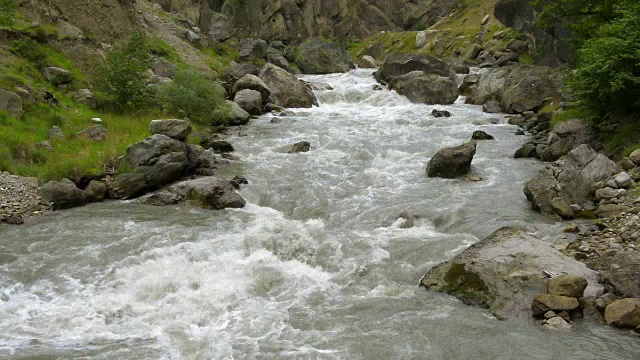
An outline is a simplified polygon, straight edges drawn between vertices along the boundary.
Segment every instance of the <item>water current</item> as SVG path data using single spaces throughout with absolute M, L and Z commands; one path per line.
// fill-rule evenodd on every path
M 465 105 L 462 98 L 450 106 L 415 105 L 392 91 L 373 91 L 374 80 L 369 70 L 357 70 L 344 74 L 303 77 L 308 81 L 329 83 L 335 90 L 316 91 L 321 106 L 310 109 L 293 109 L 285 116 L 263 115 L 230 137 L 240 161 L 219 168 L 220 176 L 246 175 L 250 183 L 240 191 L 248 202 L 244 209 L 219 211 L 138 205 L 132 202 L 108 202 L 56 213 L 19 227 L 0 226 L 0 358 L 23 359 L 573 359 L 638 359 L 640 342 L 632 335 L 601 325 L 578 322 L 571 333 L 548 332 L 532 320 L 498 321 L 485 310 L 465 306 L 454 298 L 417 287 L 420 277 L 432 266 L 450 258 L 503 225 L 528 223 L 544 236 L 560 226 L 532 211 L 522 192 L 523 183 L 542 165 L 533 160 L 513 159 L 513 153 L 526 139 L 499 114 L 484 114 L 479 106 Z M 496 140 L 479 143 L 472 171 L 482 182 L 426 178 L 426 163 L 439 148 L 462 144 L 478 128 L 496 136 Z M 313 144 L 309 153 L 287 154 L 288 146 L 303 139 Z M 451 111 L 451 118 L 433 118 L 433 108 Z M 399 216 L 404 212 L 416 216 L 411 228 Z

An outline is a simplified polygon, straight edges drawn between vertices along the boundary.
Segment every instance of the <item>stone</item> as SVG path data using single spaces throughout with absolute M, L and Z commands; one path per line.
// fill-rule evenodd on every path
M 265 57 L 268 46 L 267 42 L 265 40 L 252 38 L 248 38 L 241 41 L 239 45 L 238 56 L 240 60 L 245 61 L 252 61 L 256 59 L 260 59 Z
M 246 202 L 235 190 L 235 188 L 227 181 L 211 176 L 193 180 L 185 181 L 169 186 L 165 191 L 176 194 L 183 201 L 187 201 L 197 206 L 207 209 L 218 210 L 228 208 L 241 208 L 245 206 Z
M 284 55 L 282 51 L 278 49 L 272 47 L 268 47 L 267 50 L 267 58 L 268 62 L 273 64 L 281 68 L 285 69 L 289 69 L 291 65 Z
M 201 38 L 201 36 L 196 32 L 189 30 L 188 29 L 185 33 L 185 38 L 189 41 L 193 43 L 197 43 L 200 42 Z
M 613 302 L 606 307 L 604 315 L 606 323 L 613 326 L 624 328 L 634 328 L 640 325 L 640 299 L 636 298 L 627 298 L 619 300 Z
M 14 93 L 6 90 L 0 89 L 0 109 L 6 111 L 12 117 L 16 119 L 20 119 L 23 113 L 22 100 L 18 94 Z
M 549 311 L 545 313 L 544 316 L 545 319 L 550 319 L 557 316 L 555 312 L 551 311 Z
M 310 151 L 311 147 L 310 143 L 306 141 L 302 141 L 292 145 L 287 151 L 289 153 L 297 153 L 306 152 Z
M 612 199 L 616 198 L 620 196 L 620 194 L 617 189 L 615 189 L 610 187 L 606 187 L 604 188 L 598 189 L 595 193 L 595 197 L 597 201 L 604 199 Z
M 247 89 L 239 91 L 235 94 L 234 101 L 236 103 L 244 110 L 253 115 L 258 115 L 262 114 L 263 110 L 262 106 L 263 102 L 261 94 L 258 91 Z
M 584 292 L 588 284 L 587 280 L 584 277 L 568 275 L 561 275 L 548 279 L 547 284 L 547 291 L 549 294 L 576 298 L 580 298 L 584 296 Z
M 41 141 L 43 142 L 36 143 L 35 146 L 36 148 L 43 149 L 47 151 L 51 152 L 55 150 L 51 143 L 48 141 Z
M 429 177 L 457 178 L 468 174 L 470 170 L 472 161 L 476 151 L 477 144 L 475 141 L 471 141 L 459 146 L 446 148 L 442 149 L 435 154 L 429 162 L 426 170 Z
M 620 189 L 621 188 L 628 188 L 633 182 L 633 181 L 629 175 L 625 172 L 622 172 L 616 176 L 614 180 Z
M 536 153 L 536 146 L 533 144 L 528 143 L 524 145 L 515 152 L 514 157 L 515 158 L 524 158 L 535 157 Z
M 160 57 L 161 58 L 157 58 L 152 66 L 152 70 L 155 75 L 166 78 L 173 79 L 178 71 L 178 68 L 176 64 L 172 63 L 164 58 Z
M 260 73 L 260 77 L 272 92 L 270 98 L 275 105 L 291 108 L 309 108 L 318 104 L 317 100 L 311 89 L 303 82 L 296 78 L 295 76 L 276 66 L 271 64 L 266 64 Z
M 434 109 L 432 112 L 432 116 L 437 118 L 444 117 L 451 117 L 451 113 L 445 110 L 440 110 Z
M 84 140 L 97 142 L 104 141 L 108 135 L 107 130 L 100 125 L 95 125 L 82 131 L 77 134 L 79 138 L 86 139 Z
M 57 210 L 62 209 L 66 209 L 83 205 L 87 203 L 87 198 L 85 192 L 82 190 L 77 188 L 73 182 L 67 179 L 64 179 L 59 182 L 52 181 L 45 184 L 40 188 L 39 193 L 44 200 L 52 204 L 53 208 Z
M 423 287 L 455 296 L 465 304 L 485 308 L 500 319 L 531 317 L 532 299 L 538 294 L 546 292 L 548 280 L 543 277 L 543 272 L 566 273 L 587 278 L 588 284 L 584 297 L 588 299 L 594 298 L 603 288 L 598 283 L 598 273 L 587 268 L 586 265 L 566 256 L 552 247 L 550 243 L 531 234 L 529 229 L 520 227 L 506 227 L 498 230 L 493 234 L 468 248 L 453 258 L 430 269 L 420 282 Z M 570 298 L 573 306 L 579 306 L 577 299 Z
M 246 125 L 249 121 L 251 116 L 248 112 L 243 109 L 236 103 L 231 101 L 227 101 L 231 109 L 231 117 L 228 121 L 227 125 L 232 126 L 239 126 Z
M 631 170 L 636 167 L 636 165 L 630 158 L 626 157 L 625 157 L 620 160 L 619 164 L 623 169 L 627 171 Z
M 573 210 L 570 206 L 564 199 L 560 197 L 555 197 L 557 198 L 552 199 L 550 204 L 552 209 L 554 213 L 558 215 L 562 218 L 568 220 L 575 218 L 575 214 Z
M 634 163 L 637 165 L 640 165 L 640 149 L 634 151 L 629 155 L 629 159 Z
M 379 67 L 377 62 L 372 56 L 368 55 L 364 55 L 360 60 L 358 63 L 358 67 L 361 68 L 375 68 Z
M 209 144 L 211 149 L 217 153 L 224 153 L 233 152 L 234 150 L 233 146 L 227 141 L 221 140 L 216 140 L 218 141 L 213 141 Z
M 557 316 L 547 320 L 544 325 L 544 328 L 548 329 L 561 331 L 566 332 L 570 332 L 572 329 L 572 325 L 567 322 L 566 320 L 559 316 Z
M 566 311 L 573 311 L 580 308 L 580 303 L 576 298 L 549 294 L 539 294 L 535 296 L 531 305 L 531 309 L 534 316 L 544 316 L 545 313 L 549 311 L 559 312 Z
M 247 179 L 245 177 L 241 176 L 235 176 L 230 182 L 230 183 L 235 189 L 239 190 L 242 184 L 243 185 L 248 185 L 249 183 Z
M 297 54 L 295 62 L 304 74 L 318 74 L 343 73 L 355 68 L 350 55 L 340 46 L 335 42 L 329 40 L 318 38 L 312 38 L 303 42 L 298 48 Z
M 425 73 L 429 75 L 437 75 L 441 77 L 454 77 L 455 73 L 451 67 L 443 61 L 431 55 L 423 54 L 409 54 L 393 53 L 386 56 L 381 68 L 373 74 L 377 80 L 384 83 L 388 83 L 391 79 L 417 71 Z
M 479 130 L 475 131 L 474 131 L 472 135 L 472 140 L 494 140 L 495 138 L 491 135 L 483 131 Z
M 415 71 L 399 76 L 393 78 L 389 83 L 389 88 L 395 90 L 398 94 L 406 96 L 412 103 L 421 103 L 430 105 L 437 104 L 445 105 L 454 103 L 457 99 L 459 95 L 458 88 L 455 82 L 449 77 L 443 77 L 438 75 L 430 74 L 425 72 Z
M 333 88 L 330 84 L 326 83 L 318 82 L 307 82 L 311 89 L 315 91 L 328 91 L 333 90 Z
M 44 74 L 48 81 L 53 85 L 58 86 L 70 83 L 73 81 L 73 76 L 71 72 L 57 67 L 44 67 Z
M 64 139 L 64 134 L 60 127 L 56 126 L 54 126 L 49 130 L 48 134 L 48 138 L 51 140 L 59 140 Z
M 271 89 L 267 86 L 263 80 L 256 76 L 251 74 L 246 74 L 234 83 L 231 94 L 233 96 L 239 92 L 246 89 L 251 90 L 257 91 L 260 93 L 263 104 L 267 103 L 271 94 Z
M 466 56 L 467 59 L 470 60 L 474 60 L 478 57 L 480 53 L 483 49 L 481 45 L 474 43 L 470 48 Z
M 610 293 L 606 293 L 599 297 L 594 301 L 594 306 L 603 314 L 607 306 L 617 300 L 617 298 L 614 294 Z
M 150 124 L 150 132 L 152 135 L 159 134 L 164 135 L 170 138 L 178 140 L 185 141 L 188 136 L 192 131 L 192 127 L 190 122 L 185 120 L 171 119 L 165 120 L 152 120 Z
M 483 112 L 488 113 L 501 113 L 502 109 L 500 107 L 500 103 L 497 101 L 487 101 L 483 106 Z
M 566 226 L 563 230 L 564 233 L 571 233 L 576 234 L 580 232 L 580 228 L 575 224 L 571 224 L 573 225 Z M 578 213 L 582 210 L 577 210 L 576 212 L 576 209 L 572 207 L 573 212 L 576 213 Z
M 628 206 L 615 204 L 605 204 L 600 206 L 599 206 L 595 213 L 599 218 L 609 218 L 618 216 L 622 214 L 631 212 L 632 208 Z
M 85 189 L 86 198 L 90 202 L 98 202 L 104 200 L 107 194 L 107 185 L 102 181 L 92 180 L 89 184 Z

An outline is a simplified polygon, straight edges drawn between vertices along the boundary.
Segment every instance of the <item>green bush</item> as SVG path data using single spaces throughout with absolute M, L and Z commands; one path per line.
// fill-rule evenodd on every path
M 41 69 L 47 65 L 47 61 L 48 55 L 44 51 L 41 45 L 35 41 L 31 39 L 26 39 L 24 40 L 16 40 L 12 42 L 12 46 L 10 49 L 11 52 L 23 58 L 33 64 L 37 69 Z
M 0 0 L 0 26 L 13 26 L 15 22 L 16 14 L 16 0 Z
M 128 43 L 108 53 L 105 59 L 98 67 L 98 74 L 96 82 L 98 100 L 104 105 L 114 111 L 127 112 L 141 109 L 153 103 L 155 98 L 153 88 L 149 86 L 147 70 L 152 66 L 152 58 L 144 36 L 136 32 L 131 38 Z
M 230 107 L 224 100 L 224 90 L 220 84 L 208 79 L 197 72 L 189 71 L 179 71 L 174 78 L 173 82 L 163 87 L 160 93 L 160 99 L 165 104 L 170 112 L 175 115 L 182 115 L 186 116 L 195 123 L 208 126 L 221 125 L 225 124 L 230 118 Z

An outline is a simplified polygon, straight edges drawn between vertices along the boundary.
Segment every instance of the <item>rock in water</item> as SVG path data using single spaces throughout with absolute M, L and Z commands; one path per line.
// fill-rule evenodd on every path
M 379 67 L 377 62 L 372 56 L 368 55 L 364 55 L 358 63 L 358 67 L 363 68 L 375 68 Z
M 437 152 L 429 162 L 427 168 L 427 176 L 432 177 L 455 178 L 463 176 L 469 173 L 472 161 L 475 154 L 477 145 L 475 141 L 471 141 L 460 146 L 441 149 L 441 150 Z
M 231 118 L 228 122 L 228 126 L 238 126 L 245 125 L 249 122 L 250 118 L 250 114 L 242 108 L 236 103 L 231 101 L 227 101 L 231 108 Z
M 580 298 L 584 296 L 584 292 L 588 284 L 587 280 L 584 277 L 568 275 L 561 275 L 549 279 L 547 283 L 547 291 L 549 294 L 576 298 Z
M 618 327 L 627 328 L 634 328 L 640 325 L 640 299 L 636 298 L 629 298 L 615 301 L 606 307 L 604 316 L 607 324 Z
M 451 113 L 445 110 L 440 110 L 434 109 L 432 112 L 432 116 L 437 117 L 435 118 L 446 117 L 451 117 Z
M 250 114 L 255 115 L 260 115 L 262 112 L 262 103 L 263 103 L 261 95 L 258 91 L 247 89 L 239 91 L 235 95 L 234 100 L 239 106 Z
M 184 120 L 172 119 L 167 120 L 152 120 L 150 126 L 150 131 L 152 135 L 157 134 L 161 134 L 169 137 L 173 139 L 184 141 L 187 137 L 192 131 L 192 127 L 190 122 Z
M 192 180 L 180 182 L 169 187 L 165 191 L 175 194 L 184 201 L 188 201 L 195 205 L 208 209 L 243 208 L 247 202 L 235 191 L 235 189 L 228 181 L 210 176 Z
M 53 204 L 53 209 L 66 209 L 87 204 L 87 198 L 85 192 L 82 190 L 77 188 L 73 182 L 67 179 L 64 179 L 59 182 L 52 181 L 47 183 L 40 188 L 40 196 L 45 200 Z
M 494 140 L 495 138 L 491 135 L 483 131 L 477 130 L 472 134 L 472 140 Z
M 452 77 L 456 75 L 452 68 L 441 60 L 431 55 L 421 54 L 405 54 L 396 53 L 387 55 L 380 70 L 373 74 L 379 81 L 388 82 L 392 79 L 415 71 L 419 71 L 428 74 L 437 75 L 443 77 Z
M 308 108 L 318 104 L 315 96 L 310 88 L 303 82 L 298 79 L 293 75 L 282 69 L 272 64 L 266 64 L 260 73 L 260 77 L 271 91 L 271 98 L 276 105 L 284 107 L 295 108 Z
M 343 73 L 355 68 L 350 56 L 344 49 L 335 42 L 326 40 L 319 38 L 313 38 L 305 41 L 299 46 L 295 62 L 304 74 L 318 74 Z
M 528 234 L 525 228 L 507 227 L 499 230 L 487 238 L 475 244 L 451 260 L 437 266 L 428 271 L 421 281 L 421 285 L 427 288 L 453 295 L 467 305 L 479 306 L 488 309 L 499 318 L 530 317 L 531 300 L 538 294 L 547 292 L 547 280 L 542 276 L 544 271 L 573 274 L 587 279 L 588 285 L 585 292 L 585 298 L 595 298 L 602 288 L 598 283 L 598 274 L 587 268 L 584 264 L 562 254 L 547 242 Z
M 239 80 L 235 82 L 232 88 L 232 96 L 235 96 L 235 94 L 245 89 L 257 91 L 260 93 L 263 103 L 266 104 L 271 94 L 271 89 L 267 86 L 263 80 L 256 76 L 251 74 L 247 74 L 242 76 Z
M 542 293 L 543 294 L 537 294 L 534 298 L 531 307 L 532 312 L 534 316 L 541 316 L 550 311 L 557 313 L 565 311 L 573 311 L 580 308 L 580 303 L 576 298 Z
M 303 141 L 292 145 L 287 152 L 290 153 L 295 153 L 306 152 L 310 151 L 311 146 L 309 142 L 305 141 Z
M 500 103 L 496 101 L 487 101 L 483 106 L 483 112 L 488 113 L 499 113 L 502 111 L 500 107 Z
M 459 95 L 458 89 L 456 83 L 450 78 L 418 71 L 409 73 L 393 78 L 389 83 L 390 89 L 396 90 L 398 94 L 406 96 L 411 102 L 427 104 L 443 104 L 441 105 L 453 104 L 457 99 Z

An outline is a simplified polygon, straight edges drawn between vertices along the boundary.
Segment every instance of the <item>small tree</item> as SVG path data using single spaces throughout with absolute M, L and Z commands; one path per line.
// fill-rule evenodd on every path
M 128 111 L 137 110 L 146 106 L 153 102 L 154 92 L 148 83 L 148 70 L 152 64 L 152 57 L 150 53 L 144 36 L 139 33 L 135 33 L 126 44 L 108 53 L 105 59 L 98 67 L 97 87 L 101 102 L 117 111 Z
M 182 113 L 195 123 L 208 126 L 219 125 L 224 125 L 230 119 L 230 107 L 224 100 L 224 88 L 219 84 L 194 71 L 179 71 L 174 78 L 172 82 L 163 87 L 160 93 L 160 99 L 167 107 L 170 112 L 174 114 Z

